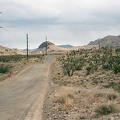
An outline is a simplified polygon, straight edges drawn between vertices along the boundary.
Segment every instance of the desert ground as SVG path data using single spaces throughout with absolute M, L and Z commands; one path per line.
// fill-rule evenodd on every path
M 104 48 L 97 49 L 93 48 L 94 49 L 83 49 L 76 51 L 72 51 L 66 54 L 59 56 L 56 57 L 56 61 L 53 63 L 52 72 L 53 72 L 51 81 L 50 82 L 49 89 L 46 95 L 44 105 L 43 120 L 83 120 L 81 119 L 88 120 L 120 120 L 120 72 L 118 67 L 116 68 L 117 64 L 117 60 L 119 61 L 120 59 L 116 49 L 114 49 Z M 118 71 L 115 70 L 117 69 Z
M 14 67 L 11 67 L 10 73 L 0 74 L 1 81 L 0 82 L 0 107 L 1 105 L 0 112 L 0 120 L 83 120 L 81 119 L 88 120 L 120 120 L 120 68 L 119 64 L 120 56 L 120 47 L 115 48 L 103 47 L 99 48 L 92 47 L 94 48 L 74 50 L 66 52 L 67 51 L 52 55 L 52 53 L 39 58 L 30 58 L 29 62 L 24 59 L 22 59 L 20 63 L 18 62 L 12 63 L 14 62 L 5 63 L 5 65 L 13 64 Z M 19 70 L 15 70 L 15 65 L 18 69 L 18 65 L 20 67 Z

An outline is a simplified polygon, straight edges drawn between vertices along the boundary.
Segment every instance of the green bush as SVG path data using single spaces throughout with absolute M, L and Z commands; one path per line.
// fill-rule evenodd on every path
M 79 71 L 77 70 L 82 70 L 82 64 L 77 64 L 75 67 L 76 70 Z
M 89 75 L 92 69 L 92 66 L 89 66 L 85 69 L 87 70 L 86 75 Z
M 26 55 L 9 55 L 7 56 L 1 56 L 0 58 L 0 62 L 17 62 L 21 61 L 21 60 L 26 58 Z M 36 58 L 43 59 L 44 57 L 44 55 L 29 55 L 29 58 Z
M 102 104 L 98 106 L 97 106 L 95 110 L 96 113 L 100 115 L 107 115 L 111 113 L 115 113 L 117 109 L 116 108 L 113 104 Z
M 114 88 L 116 85 L 116 83 L 115 82 L 111 82 L 109 83 L 107 84 L 109 85 L 104 85 L 105 88 L 110 88 L 110 87 Z
M 63 66 L 64 72 L 65 76 L 67 74 L 69 77 L 72 76 L 75 71 L 75 67 L 73 63 L 71 62 L 67 62 L 63 64 L 64 68 Z
M 0 65 L 0 73 L 4 73 L 2 74 L 9 72 L 9 66 Z
M 109 70 L 109 68 L 108 64 L 103 64 L 102 67 L 103 69 L 108 70 Z
M 120 73 L 120 63 L 119 65 L 117 64 L 113 66 L 115 67 L 113 69 L 115 74 Z
M 64 65 L 62 66 L 65 73 L 69 75 L 69 76 L 73 75 L 73 72 L 82 70 L 82 69 L 86 68 L 86 75 L 89 75 L 90 73 L 98 71 L 101 67 L 102 66 L 102 69 L 106 70 L 110 70 L 114 72 L 115 74 L 120 73 L 120 56 L 119 56 L 115 54 L 112 54 L 119 51 L 120 49 L 120 48 L 115 49 L 117 48 L 105 47 L 101 47 L 98 51 L 97 49 L 95 50 L 91 50 L 93 49 L 89 50 L 81 49 L 82 50 L 68 52 L 67 54 L 61 57 L 59 61 Z

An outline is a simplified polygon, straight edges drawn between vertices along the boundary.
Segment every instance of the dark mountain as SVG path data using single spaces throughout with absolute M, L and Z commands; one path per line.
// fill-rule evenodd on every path
M 55 52 L 59 52 L 64 51 L 65 48 L 61 48 L 57 46 L 53 43 L 49 41 L 45 42 L 47 41 L 43 42 L 35 51 L 32 52 L 41 53 L 45 53 L 46 52 L 46 48 L 47 46 L 47 51 L 48 53 Z
M 71 48 L 75 46 L 70 45 L 58 45 L 58 47 L 65 48 Z
M 112 36 L 111 35 L 104 37 L 105 38 L 94 40 L 96 41 L 92 41 L 87 45 L 99 45 L 100 43 L 100 46 L 120 46 L 120 35 L 118 36 Z
M 37 49 L 28 49 L 29 52 L 35 51 Z M 27 49 L 23 49 L 24 52 L 27 52 Z
M 55 45 L 55 44 L 50 42 L 50 41 L 45 42 L 47 41 L 44 42 L 37 48 L 40 49 L 46 48 L 46 46 Z

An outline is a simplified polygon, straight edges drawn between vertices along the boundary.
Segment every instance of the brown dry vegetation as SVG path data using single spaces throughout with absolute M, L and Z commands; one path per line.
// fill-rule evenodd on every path
M 27 61 L 26 56 L 22 55 L 24 56 L 18 55 L 10 55 L 12 56 L 8 55 L 6 56 L 0 56 L 0 70 L 4 69 L 2 68 L 4 67 L 8 69 L 4 72 L 0 72 L 0 81 L 4 80 L 9 77 L 16 74 L 21 70 L 27 65 L 32 64 L 30 63 L 34 64 L 36 62 L 42 63 L 44 59 L 44 56 L 42 55 L 31 55 Z
M 64 72 L 63 64 L 61 58 L 63 59 L 63 57 L 59 56 L 56 59 L 55 64 L 54 62 L 52 73 L 53 71 L 52 81 L 50 82 L 50 86 L 48 94 L 46 96 L 44 111 L 43 119 L 46 120 L 79 120 L 83 119 L 90 120 L 119 120 L 120 118 L 120 94 L 119 90 L 120 78 L 120 73 L 115 74 L 113 70 L 113 69 L 108 70 L 104 69 L 102 69 L 102 64 L 98 64 L 98 70 L 92 69 L 89 74 L 85 74 L 87 73 L 88 62 L 84 63 L 84 65 L 81 70 L 74 70 L 74 74 L 69 77 L 69 75 Z M 76 54 L 74 59 L 78 58 L 82 56 L 86 56 L 85 59 L 88 60 L 93 56 L 96 55 L 98 51 L 95 49 L 91 49 L 89 50 L 85 50 L 82 55 L 80 54 Z M 113 53 L 111 55 L 116 56 L 115 48 L 113 48 Z M 67 55 L 65 55 L 64 58 L 67 58 Z M 101 53 L 98 53 L 99 54 L 101 55 Z M 74 66 L 73 68 L 70 69 L 74 69 Z

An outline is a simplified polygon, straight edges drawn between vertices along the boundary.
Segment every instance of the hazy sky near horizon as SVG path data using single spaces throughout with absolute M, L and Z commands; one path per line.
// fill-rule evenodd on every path
M 47 36 L 49 41 L 50 41 L 58 45 L 63 44 L 69 44 L 77 46 L 88 44 L 91 41 L 104 37 L 108 35 L 119 35 L 120 33 L 120 0 L 0 0 L 0 12 L 2 12 L 2 14 L 0 14 L 0 27 L 4 27 L 0 29 L 0 45 L 1 45 L 12 48 L 19 48 L 21 49 L 26 48 L 26 35 L 28 32 L 29 36 L 29 48 L 37 48 L 41 43 L 45 41 L 45 37 Z

